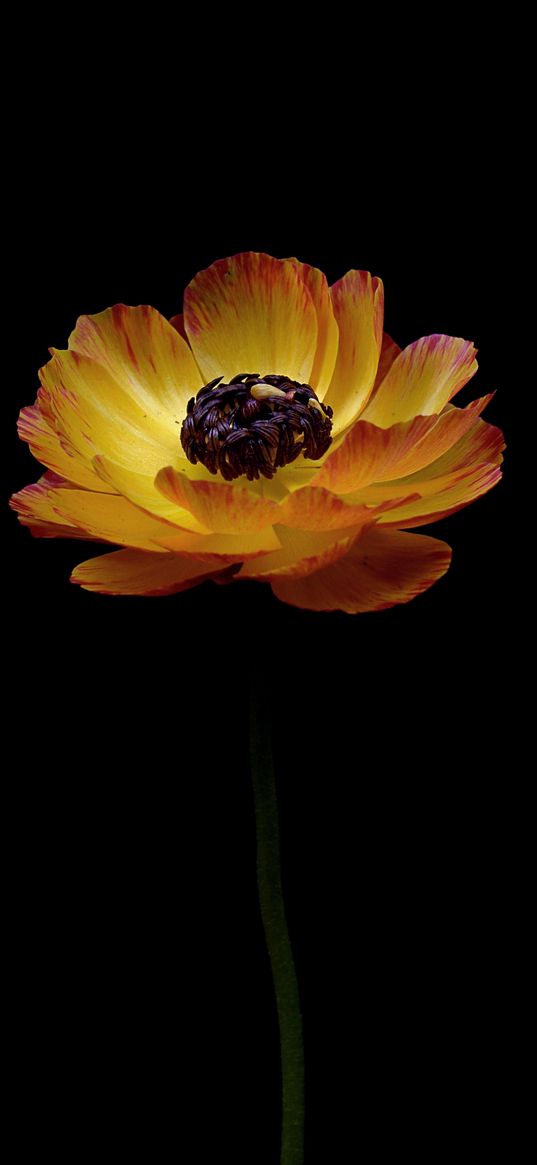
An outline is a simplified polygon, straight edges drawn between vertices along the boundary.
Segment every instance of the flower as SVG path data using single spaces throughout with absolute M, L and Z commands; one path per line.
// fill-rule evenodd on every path
M 268 582 L 279 599 L 298 607 L 354 613 L 384 608 L 410 600 L 442 576 L 449 566 L 451 549 L 439 539 L 407 532 L 457 511 L 498 482 L 504 445 L 501 431 L 479 418 L 492 393 L 460 409 L 450 402 L 477 370 L 473 343 L 444 335 L 425 336 L 402 350 L 383 330 L 383 285 L 368 273 L 352 270 L 330 288 L 323 273 L 301 262 L 248 252 L 216 262 L 193 279 L 184 295 L 184 313 L 169 321 L 151 307 L 117 305 L 93 316 L 80 316 L 65 351 L 51 349 L 35 404 L 20 411 L 19 434 L 49 471 L 10 499 L 21 520 L 36 536 L 90 539 L 123 547 L 80 563 L 71 579 L 87 590 L 110 594 L 160 595 L 182 591 L 210 578 L 227 583 L 250 579 Z

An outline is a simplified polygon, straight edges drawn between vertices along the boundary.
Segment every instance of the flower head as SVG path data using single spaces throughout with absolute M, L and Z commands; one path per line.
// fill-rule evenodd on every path
M 293 605 L 320 610 L 369 611 L 408 601 L 446 573 L 451 551 L 443 541 L 406 532 L 453 513 L 491 488 L 501 476 L 502 433 L 479 418 L 490 394 L 460 409 L 450 402 L 476 371 L 476 352 L 470 341 L 442 335 L 425 336 L 402 351 L 383 331 L 383 288 L 380 279 L 352 270 L 330 288 L 322 272 L 295 260 L 248 252 L 218 262 L 196 276 L 185 292 L 184 313 L 169 321 L 153 308 L 117 306 L 79 319 L 64 352 L 51 349 L 35 404 L 20 411 L 19 434 L 49 471 L 10 499 L 21 520 L 36 536 L 90 539 L 122 547 L 79 564 L 71 578 L 85 589 L 108 594 L 160 595 L 181 591 L 209 578 L 228 583 L 252 578 L 270 583 L 277 597 Z

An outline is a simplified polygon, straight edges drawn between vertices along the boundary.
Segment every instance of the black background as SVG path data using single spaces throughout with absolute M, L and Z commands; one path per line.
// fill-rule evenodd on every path
M 99 100 L 65 125 L 67 97 L 33 129 L 23 176 L 15 185 L 13 303 L 6 391 L 7 497 L 42 472 L 14 431 L 18 408 L 33 402 L 48 346 L 64 347 L 78 315 L 120 302 L 152 304 L 169 317 L 181 309 L 183 288 L 200 268 L 240 249 L 299 256 L 335 280 L 351 267 L 369 269 L 386 283 L 386 330 L 402 345 L 435 331 L 475 340 L 481 366 L 459 403 L 497 389 L 485 419 L 503 427 L 508 445 L 504 481 L 477 503 L 427 530 L 453 545 L 449 575 L 409 605 L 372 615 L 314 614 L 283 606 L 260 584 L 200 588 L 157 600 L 90 595 L 67 582 L 72 567 L 99 547 L 35 539 L 9 514 L 8 683 L 12 764 L 6 790 L 10 1012 L 15 1028 L 12 1074 L 20 1141 L 54 1147 L 58 1160 L 135 1150 L 148 1159 L 221 1160 L 274 1165 L 278 1158 L 278 1044 L 270 976 L 256 900 L 254 824 L 247 755 L 248 688 L 263 676 L 271 694 L 286 899 L 304 1012 L 307 1073 L 306 1165 L 353 1160 L 369 1144 L 369 1161 L 401 1147 L 423 1161 L 511 1138 L 507 1100 L 518 1020 L 515 985 L 523 972 L 520 898 L 527 858 L 518 833 L 524 790 L 508 699 L 513 687 L 516 439 L 513 349 L 517 217 L 497 179 L 509 156 L 480 134 L 479 102 L 461 127 L 442 121 L 428 138 L 418 109 L 397 129 L 379 124 L 374 156 L 359 138 L 363 107 L 334 138 L 334 116 L 313 125 L 300 107 L 248 121 L 248 90 L 233 108 L 216 106 L 210 131 L 184 114 L 162 127 L 158 104 L 118 100 L 111 123 Z

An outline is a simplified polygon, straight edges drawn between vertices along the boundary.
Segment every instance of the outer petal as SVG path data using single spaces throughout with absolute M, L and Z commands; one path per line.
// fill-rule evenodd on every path
M 278 260 L 264 254 L 247 252 L 217 262 L 197 275 L 186 290 L 184 300 L 184 324 L 194 353 L 206 382 L 221 375 L 226 381 L 239 373 L 282 374 L 308 384 L 317 347 L 317 315 L 308 290 L 291 262 Z
M 28 519 L 21 513 L 19 516 L 19 520 L 22 525 L 29 529 L 33 537 L 40 538 L 51 538 L 74 539 L 87 541 L 102 542 L 102 539 L 92 536 L 85 531 L 69 525 L 63 525 L 58 521 L 50 522 L 29 518 Z
M 168 414 L 170 425 L 182 420 L 186 414 L 188 401 L 202 385 L 200 374 L 188 345 L 175 327 L 154 308 L 146 305 L 135 307 L 119 304 L 95 315 L 80 317 L 69 339 L 69 348 L 100 363 L 110 374 L 136 400 L 142 412 L 159 419 Z
M 470 428 L 437 459 L 410 476 L 405 477 L 405 482 L 425 481 L 445 473 L 454 472 L 485 461 L 497 464 L 501 463 L 505 443 L 502 431 L 497 427 L 477 417 Z M 449 405 L 449 415 L 456 410 Z
M 169 465 L 158 473 L 155 484 L 164 496 L 189 511 L 208 530 L 220 533 L 239 534 L 250 533 L 271 525 L 278 520 L 279 507 L 275 502 L 255 494 L 246 489 L 227 483 L 196 481 L 189 481 L 185 474 L 177 472 Z
M 487 492 L 499 481 L 502 475 L 499 466 L 492 464 L 484 464 L 472 467 L 458 474 L 436 479 L 423 488 L 423 494 L 418 500 L 410 501 L 401 500 L 401 504 L 379 518 L 379 524 L 387 524 L 403 528 L 413 528 L 436 521 L 457 511 Z
M 245 562 L 236 578 L 257 578 L 264 581 L 280 577 L 300 577 L 318 569 L 346 554 L 352 542 L 361 532 L 360 526 L 334 531 L 304 531 L 277 526 L 276 531 L 281 544 L 281 549 L 250 562 Z
M 188 589 L 220 572 L 208 570 L 207 564 L 172 554 L 154 554 L 136 550 L 120 550 L 82 562 L 74 570 L 70 581 L 77 583 L 84 589 L 104 594 L 153 595 L 171 594 Z
M 320 611 L 337 610 L 352 613 L 378 610 L 409 601 L 437 581 L 448 569 L 452 552 L 447 544 L 434 538 L 378 529 L 373 527 L 352 545 L 348 553 L 336 562 L 305 577 L 291 580 L 279 579 L 272 582 L 272 589 L 279 599 L 294 606 Z
M 66 519 L 62 520 L 55 511 L 51 497 L 52 491 L 48 482 L 48 475 L 44 475 L 38 482 L 25 487 L 10 498 L 9 505 L 17 514 L 20 523 L 29 528 L 33 536 L 49 538 L 53 537 L 97 540 L 86 531 L 78 528 Z
M 17 426 L 20 438 L 28 443 L 32 453 L 39 462 L 64 478 L 88 489 L 110 493 L 110 486 L 102 482 L 94 472 L 91 466 L 77 457 L 70 446 L 63 447 L 60 438 L 43 415 L 38 404 L 21 409 Z
M 324 399 L 334 371 L 339 342 L 339 330 L 334 315 L 330 293 L 326 277 L 320 270 L 303 263 L 296 259 L 288 260 L 293 263 L 298 274 L 308 291 L 317 314 L 317 347 L 309 382 L 320 400 Z
M 47 474 L 37 483 L 28 486 L 11 498 L 10 505 L 17 513 L 22 524 L 29 527 L 33 535 L 41 537 L 80 538 L 95 541 L 105 541 L 158 553 L 167 550 L 217 566 L 244 561 L 281 548 L 281 543 L 271 527 L 249 534 L 201 534 L 188 531 L 152 516 L 118 495 L 106 495 L 78 489 L 52 474 Z
M 334 313 L 339 330 L 339 347 L 334 373 L 323 403 L 330 405 L 334 409 L 333 434 L 337 435 L 354 421 L 365 407 L 374 385 L 382 346 L 384 298 L 382 281 L 363 271 L 351 271 L 330 288 Z
M 327 457 L 315 482 L 341 494 L 349 493 L 372 483 L 390 480 L 415 472 L 435 461 L 475 425 L 476 418 L 491 399 L 490 394 L 473 402 L 464 409 L 450 407 L 442 415 L 419 416 L 383 429 L 360 418 L 336 450 Z
M 200 561 L 218 564 L 235 563 L 258 557 L 281 548 L 281 543 L 272 527 L 267 527 L 262 530 L 247 534 L 225 534 L 217 533 L 204 535 L 179 532 L 159 536 L 158 543 L 160 547 L 182 555 L 195 557 Z
M 345 495 L 345 500 L 359 503 L 372 505 L 392 497 L 401 497 L 404 491 L 416 492 L 423 498 L 442 493 L 453 486 L 464 487 L 464 482 L 471 481 L 474 473 L 481 472 L 486 464 L 495 467 L 500 466 L 505 445 L 501 430 L 477 418 L 467 433 L 440 457 L 414 474 L 380 483 L 376 483 Z
M 504 445 L 503 435 L 499 429 L 478 419 L 469 432 L 431 465 L 411 475 L 384 483 L 371 485 L 346 496 L 346 500 L 369 505 L 377 504 L 391 497 L 400 497 L 400 505 L 378 519 L 380 524 L 414 527 L 436 520 L 463 507 L 490 489 L 501 477 L 500 467 Z M 421 495 L 416 500 L 403 499 L 402 493 L 411 490 Z
M 19 514 L 22 523 L 31 526 L 38 522 L 46 522 L 59 527 L 60 531 L 70 527 L 73 537 L 89 537 L 121 545 L 159 552 L 162 548 L 158 541 L 178 532 L 174 527 L 146 513 L 126 499 L 115 494 L 98 493 L 71 487 L 66 482 L 50 480 L 46 475 L 38 483 L 26 487 L 11 499 L 10 504 Z
M 362 418 L 383 428 L 387 428 L 398 422 L 409 420 L 418 415 L 428 415 L 440 412 L 451 398 L 477 371 L 476 351 L 472 343 L 463 339 L 440 335 L 432 335 L 421 339 L 407 347 L 394 361 L 371 401 L 362 414 Z

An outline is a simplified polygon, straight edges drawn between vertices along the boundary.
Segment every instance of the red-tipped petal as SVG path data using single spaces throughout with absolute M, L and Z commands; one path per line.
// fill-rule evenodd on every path
M 80 585 L 83 589 L 104 594 L 143 595 L 153 596 L 171 594 L 188 589 L 212 577 L 214 571 L 208 570 L 207 564 L 172 554 L 154 554 L 136 550 L 121 550 L 87 560 L 76 567 L 71 576 L 71 581 Z
M 362 415 L 362 419 L 386 429 L 398 422 L 411 420 L 415 416 L 440 413 L 446 404 L 477 371 L 476 351 L 472 343 L 461 338 L 442 335 L 431 335 L 420 339 L 403 350 L 391 365 L 386 375 Z
M 433 463 L 475 426 L 476 419 L 491 398 L 491 394 L 473 402 L 464 409 L 450 407 L 441 415 L 419 416 L 383 429 L 360 418 L 346 436 L 343 442 L 326 459 L 315 482 L 340 494 L 347 494 L 373 483 L 394 480 L 416 472 Z
M 448 570 L 452 552 L 446 543 L 430 537 L 385 530 L 373 527 L 351 546 L 347 554 L 335 562 L 305 577 L 290 580 L 278 579 L 272 582 L 272 589 L 279 599 L 294 606 L 319 611 L 340 610 L 350 614 L 378 610 L 409 601 L 427 589 Z

